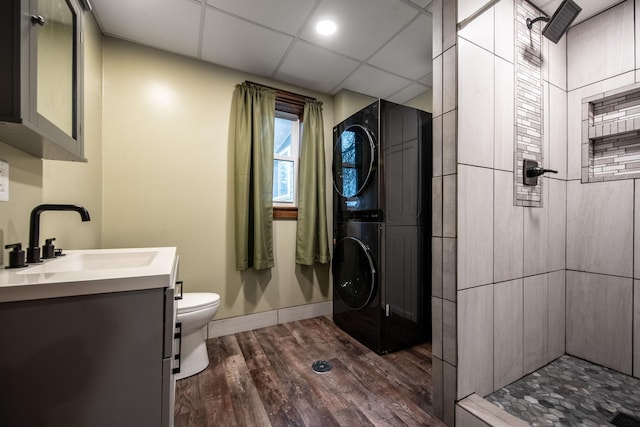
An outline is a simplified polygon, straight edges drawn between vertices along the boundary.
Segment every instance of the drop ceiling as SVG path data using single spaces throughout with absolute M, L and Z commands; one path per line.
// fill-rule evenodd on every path
M 104 34 L 213 63 L 254 75 L 262 76 L 312 90 L 333 95 L 345 89 L 402 103 L 422 94 L 432 86 L 432 23 L 430 10 L 431 0 L 118 0 L 91 0 L 97 20 Z M 574 25 L 621 2 L 617 0 L 575 0 L 583 8 Z M 315 33 L 314 26 L 320 19 L 331 18 L 338 23 L 338 33 L 333 37 L 323 37 Z M 552 15 L 562 0 L 529 0 L 548 15 Z M 480 7 L 485 1 L 475 0 Z
M 432 22 L 429 7 L 431 0 L 138 0 L 92 0 L 94 13 L 103 34 L 214 63 L 254 75 L 262 76 L 312 90 L 333 95 L 345 89 L 402 103 L 422 94 L 432 86 Z M 338 33 L 332 37 L 322 37 L 313 30 L 317 22 L 330 17 L 338 23 Z

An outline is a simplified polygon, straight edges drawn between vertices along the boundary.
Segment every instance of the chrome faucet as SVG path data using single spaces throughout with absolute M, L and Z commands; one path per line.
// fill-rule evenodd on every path
M 39 244 L 40 214 L 45 211 L 74 211 L 79 213 L 83 221 L 90 221 L 90 215 L 86 208 L 80 206 L 68 204 L 43 204 L 35 207 L 32 211 L 30 217 L 29 242 L 29 246 L 27 250 L 27 263 L 35 263 L 40 262 L 40 258 L 41 254 Z

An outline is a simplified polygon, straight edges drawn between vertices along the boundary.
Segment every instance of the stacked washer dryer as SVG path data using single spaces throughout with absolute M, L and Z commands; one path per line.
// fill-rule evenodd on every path
M 382 354 L 428 340 L 431 336 L 431 177 L 432 169 L 431 114 L 379 99 L 334 127 L 333 178 L 334 182 L 333 213 L 334 222 L 333 291 L 333 318 L 335 323 L 352 336 L 378 353 Z

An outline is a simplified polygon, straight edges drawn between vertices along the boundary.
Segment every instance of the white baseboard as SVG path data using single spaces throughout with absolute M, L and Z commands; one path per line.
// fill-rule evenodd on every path
M 208 325 L 208 339 L 261 328 L 299 320 L 332 314 L 332 301 L 317 303 L 279 309 L 258 313 L 211 321 Z

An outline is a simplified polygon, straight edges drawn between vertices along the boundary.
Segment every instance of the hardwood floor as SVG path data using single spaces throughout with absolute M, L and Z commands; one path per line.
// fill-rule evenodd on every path
M 263 426 L 443 426 L 432 414 L 431 345 L 423 344 L 384 356 L 379 356 L 343 332 L 327 317 L 320 317 L 207 340 L 210 366 L 199 374 L 177 382 L 176 394 L 175 427 L 236 426 L 240 427 Z M 312 371 L 311 364 L 319 359 L 331 361 L 333 368 L 329 373 L 319 374 Z

